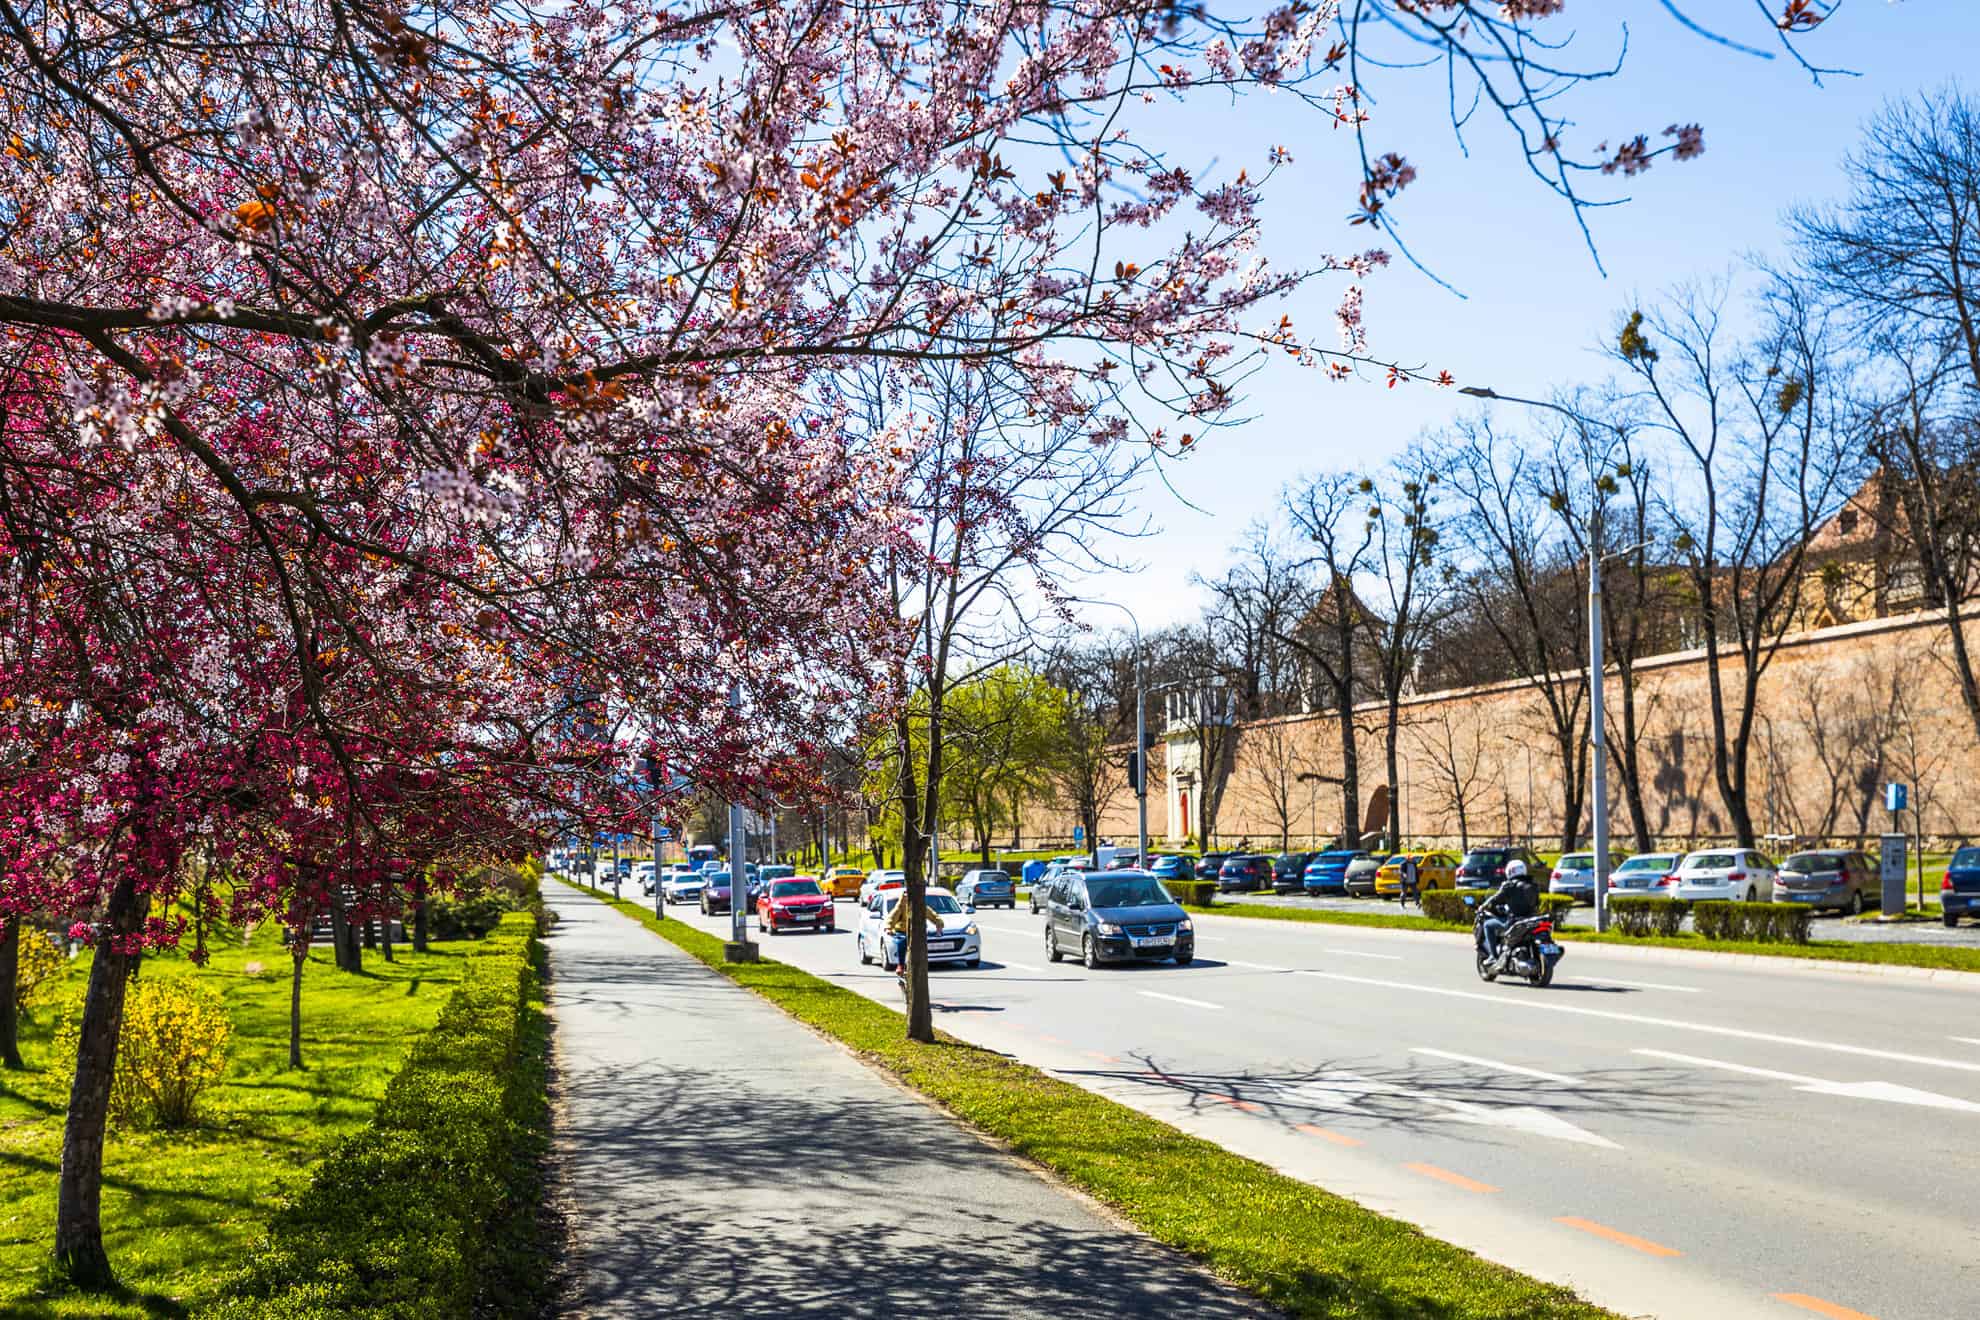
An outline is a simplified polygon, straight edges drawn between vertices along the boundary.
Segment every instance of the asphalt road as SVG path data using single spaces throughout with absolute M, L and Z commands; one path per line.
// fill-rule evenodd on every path
M 1571 946 L 1551 989 L 1478 981 L 1465 937 L 1198 916 L 1198 961 L 1098 970 L 1045 961 L 1040 922 L 1022 908 L 982 913 L 984 965 L 935 973 L 938 1024 L 1533 1274 L 1569 1283 L 1620 1312 L 1673 1318 L 1814 1315 L 1929 1320 L 1980 1314 L 1980 993 L 1969 987 L 1794 969 L 1656 964 L 1590 946 Z M 765 939 L 766 953 L 898 1007 L 890 976 L 858 964 L 850 930 Z M 670 909 L 706 929 L 727 931 L 726 920 Z M 855 921 L 856 905 L 840 902 L 840 923 Z
M 563 1314 L 597 1320 L 696 1315 L 781 1320 L 803 1317 L 1032 1317 L 1075 1314 L 1113 1320 L 1152 1320 L 1186 1313 L 1212 1320 L 1267 1320 L 1268 1312 L 1170 1251 L 1118 1226 L 1092 1204 L 1047 1181 L 838 1047 L 587 895 L 553 884 L 544 896 L 561 918 L 547 936 L 555 1027 L 558 1183 L 575 1239 L 574 1294 Z

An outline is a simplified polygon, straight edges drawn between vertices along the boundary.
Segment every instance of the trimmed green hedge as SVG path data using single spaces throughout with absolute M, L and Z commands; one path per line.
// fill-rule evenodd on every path
M 1473 922 L 1474 908 L 1465 901 L 1468 896 L 1480 902 L 1494 891 L 1478 888 L 1456 890 L 1426 890 L 1420 896 L 1420 908 L 1425 917 L 1445 924 L 1469 927 Z M 1556 927 L 1564 927 L 1570 923 L 1576 904 L 1570 895 L 1538 894 L 1539 914 L 1551 920 Z
M 1187 906 L 1207 907 L 1213 905 L 1217 891 L 1217 882 L 1213 880 L 1166 880 L 1162 881 L 1164 887 L 1177 902 Z
M 1671 937 L 1680 934 L 1690 904 L 1674 898 L 1610 893 L 1608 900 L 1612 931 L 1633 938 L 1654 936 Z
M 1785 904 L 1710 900 L 1697 902 L 1691 908 L 1694 930 L 1706 940 L 1728 940 L 1767 943 L 1807 944 L 1812 910 L 1800 903 Z
M 461 984 L 389 1084 L 367 1129 L 333 1148 L 297 1199 L 278 1212 L 248 1264 L 210 1315 L 241 1320 L 326 1320 L 332 1317 L 374 1317 L 380 1320 L 536 1315 L 545 1301 L 537 1222 L 541 1161 L 547 1146 L 544 1025 L 538 1002 L 534 918 L 514 912 L 470 954 Z

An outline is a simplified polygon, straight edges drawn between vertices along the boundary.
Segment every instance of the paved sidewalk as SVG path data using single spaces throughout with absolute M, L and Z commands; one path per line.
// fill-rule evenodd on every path
M 1261 1317 L 1274 1313 L 1232 1292 L 1178 1255 L 1104 1218 L 1089 1203 L 1049 1183 L 827 1041 L 584 893 L 549 883 L 544 896 L 560 917 L 548 939 L 559 1082 L 558 1169 L 578 1255 L 579 1316 L 789 1316 L 1156 1317 Z

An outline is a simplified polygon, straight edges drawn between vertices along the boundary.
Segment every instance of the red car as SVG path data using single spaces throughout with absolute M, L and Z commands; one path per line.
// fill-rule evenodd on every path
M 771 935 L 790 929 L 806 929 L 833 932 L 835 919 L 833 899 L 815 877 L 799 876 L 771 881 L 759 896 L 757 906 L 759 925 L 764 933 Z

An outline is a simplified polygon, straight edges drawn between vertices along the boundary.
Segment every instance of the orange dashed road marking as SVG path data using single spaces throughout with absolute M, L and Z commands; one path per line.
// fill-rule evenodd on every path
M 1613 1242 L 1653 1256 L 1668 1258 L 1682 1256 L 1682 1252 L 1583 1218 L 1567 1216 L 1556 1218 L 1554 1222 L 1586 1232 Z
M 1407 1163 L 1403 1166 L 1412 1172 L 1476 1193 L 1497 1193 L 1500 1189 L 1437 1166 L 1425 1163 Z
M 1211 1098 L 1244 1112 L 1251 1113 L 1259 1112 L 1261 1107 L 1255 1103 L 1231 1096 L 1219 1095 L 1212 1095 Z
M 1795 1293 L 1774 1293 L 1773 1299 L 1834 1320 L 1875 1320 L 1875 1318 L 1864 1313 L 1805 1294 Z
M 1295 1125 L 1297 1131 L 1343 1146 L 1357 1147 L 1363 1144 L 1359 1139 L 1331 1131 L 1313 1124 L 1302 1123 Z
M 1109 1065 L 1118 1065 L 1120 1060 L 1108 1054 L 1090 1050 L 1083 1052 L 1087 1057 Z

